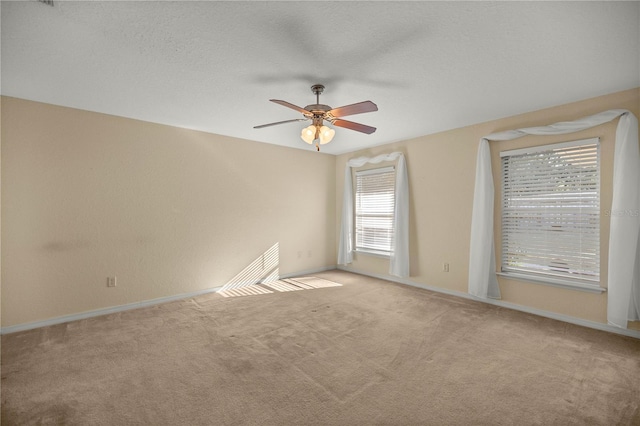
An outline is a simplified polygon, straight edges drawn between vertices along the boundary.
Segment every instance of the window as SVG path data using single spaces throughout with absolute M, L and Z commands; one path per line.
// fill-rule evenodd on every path
M 502 261 L 501 270 L 508 275 L 519 274 L 537 277 L 546 282 L 572 285 L 577 287 L 598 286 L 600 277 L 600 176 L 599 139 L 590 139 L 511 151 L 501 152 L 502 168 Z
M 395 172 L 394 167 L 380 168 L 356 172 L 355 213 L 355 250 L 388 256 L 390 254 L 393 235 L 393 231 L 395 196 Z

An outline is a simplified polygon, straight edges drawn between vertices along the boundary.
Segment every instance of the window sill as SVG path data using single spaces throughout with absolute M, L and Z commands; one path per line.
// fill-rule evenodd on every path
M 376 257 L 389 259 L 390 257 L 390 253 L 386 252 L 362 249 L 357 249 L 356 248 L 355 253 L 360 254 L 364 254 L 364 255 Z
M 502 276 L 506 278 L 525 281 L 537 284 L 547 285 L 561 288 L 574 290 L 595 293 L 602 293 L 608 290 L 596 284 L 587 284 L 558 278 L 544 277 L 540 277 L 510 272 L 496 272 L 497 275 Z

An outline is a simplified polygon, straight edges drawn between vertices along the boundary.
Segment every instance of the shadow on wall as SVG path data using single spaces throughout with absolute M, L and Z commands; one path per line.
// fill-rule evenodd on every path
M 277 281 L 279 278 L 279 243 L 276 243 L 262 254 L 223 286 L 220 291 L 240 288 L 260 283 Z

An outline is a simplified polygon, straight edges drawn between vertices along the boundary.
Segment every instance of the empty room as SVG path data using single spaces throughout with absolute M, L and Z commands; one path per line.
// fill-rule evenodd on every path
M 288 1 L 4 1 L 0 1 L 0 201 L 1 424 L 11 425 L 640 425 L 640 137 L 640 2 Z

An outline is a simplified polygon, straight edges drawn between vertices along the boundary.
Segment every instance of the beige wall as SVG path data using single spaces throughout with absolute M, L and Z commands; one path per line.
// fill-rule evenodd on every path
M 571 120 L 613 108 L 629 109 L 638 117 L 640 110 L 640 89 L 633 89 L 596 98 L 475 125 L 401 142 L 338 156 L 336 166 L 336 202 L 338 223 L 341 210 L 345 163 L 351 158 L 400 151 L 406 155 L 410 188 L 410 256 L 412 281 L 460 292 L 467 292 L 468 277 L 469 241 L 477 149 L 480 138 L 494 132 Z M 510 142 L 491 142 L 496 193 L 496 253 L 498 265 L 500 261 L 500 199 L 499 154 L 500 150 L 592 137 L 601 137 L 602 182 L 601 187 L 602 214 L 601 245 L 601 267 L 602 285 L 606 287 L 609 226 L 605 213 L 611 206 L 613 151 L 616 121 L 586 131 L 557 137 L 538 137 L 530 136 Z M 520 305 L 606 324 L 606 293 L 601 295 L 506 279 L 499 277 L 503 300 Z M 388 274 L 388 260 L 356 254 L 351 268 L 373 274 Z M 450 272 L 443 272 L 442 264 L 446 262 L 450 264 Z
M 1 241 L 2 247 L 2 327 L 222 286 L 275 244 L 279 243 L 279 271 L 281 275 L 335 265 L 335 157 L 312 151 L 298 150 L 12 98 L 2 97 Z M 117 288 L 106 288 L 107 276 L 117 276 Z

